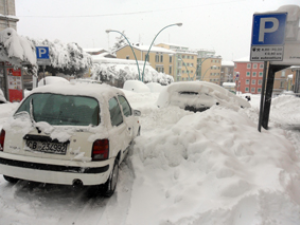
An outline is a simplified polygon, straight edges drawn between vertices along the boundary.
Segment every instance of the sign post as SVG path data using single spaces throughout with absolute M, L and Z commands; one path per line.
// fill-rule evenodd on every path
M 261 130 L 261 126 L 268 130 L 268 123 L 273 89 L 275 73 L 292 65 L 300 65 L 300 34 L 298 33 L 300 16 L 300 7 L 295 5 L 281 6 L 276 12 L 268 13 L 254 14 L 253 17 L 252 36 L 250 61 L 264 61 L 264 70 L 261 97 L 259 121 L 258 127 L 259 133 Z
M 49 47 L 47 46 L 38 46 L 36 47 L 37 63 L 38 65 L 42 65 L 43 67 L 43 71 L 44 85 L 46 85 L 45 72 L 46 65 L 51 65 L 51 61 L 49 55 Z

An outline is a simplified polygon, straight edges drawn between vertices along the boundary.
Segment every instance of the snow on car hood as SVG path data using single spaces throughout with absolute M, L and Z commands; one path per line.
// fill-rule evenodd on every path
M 185 108 L 185 106 L 207 107 L 211 107 L 217 103 L 221 106 L 238 110 L 241 106 L 244 108 L 249 108 L 250 104 L 245 100 L 231 93 L 225 89 L 215 84 L 209 82 L 201 81 L 190 81 L 186 82 L 177 82 L 170 85 L 162 91 L 158 99 L 157 104 L 160 108 L 165 107 L 171 105 L 176 105 L 182 108 Z M 199 94 L 198 95 L 188 94 L 181 94 L 183 93 L 187 93 L 192 92 Z

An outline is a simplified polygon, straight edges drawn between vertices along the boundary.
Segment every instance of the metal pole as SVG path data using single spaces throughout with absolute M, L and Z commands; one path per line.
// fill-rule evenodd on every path
M 258 130 L 260 132 L 261 132 L 262 116 L 263 115 L 264 101 L 265 84 L 266 80 L 267 69 L 268 63 L 267 61 L 264 62 L 263 79 L 261 94 L 260 109 L 259 117 Z
M 154 42 L 158 35 L 165 29 L 169 27 L 177 25 L 177 26 L 181 26 L 183 24 L 179 23 L 175 23 L 177 24 L 173 24 L 166 26 L 160 30 L 154 38 L 149 48 L 145 57 L 145 60 L 142 73 L 142 80 L 143 82 L 144 75 L 144 71 L 146 62 L 148 58 L 149 53 Z
M 125 38 L 129 45 L 133 53 L 134 57 L 136 61 L 138 72 L 139 76 L 139 80 L 141 80 L 140 77 L 140 71 L 138 61 L 134 50 L 133 49 L 132 45 L 131 44 L 127 38 L 124 34 L 116 30 L 106 30 L 106 33 L 113 32 L 119 33 L 120 34 Z
M 45 71 L 45 69 L 46 65 L 43 65 L 43 77 L 44 81 L 43 82 L 45 86 L 46 84 Z

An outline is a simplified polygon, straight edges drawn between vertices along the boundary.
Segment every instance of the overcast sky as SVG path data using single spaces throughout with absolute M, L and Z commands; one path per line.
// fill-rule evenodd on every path
M 155 44 L 166 42 L 189 47 L 191 49 L 214 49 L 217 55 L 221 55 L 224 60 L 232 60 L 249 56 L 253 13 L 276 10 L 283 5 L 291 4 L 300 6 L 300 0 L 146 0 L 24 0 L 16 0 L 16 15 L 20 20 L 17 26 L 19 35 L 52 40 L 58 39 L 64 42 L 77 42 L 81 47 L 88 48 L 98 47 L 107 49 L 112 47 L 116 41 L 117 33 L 106 34 L 105 29 L 112 29 L 123 31 L 132 43 L 140 42 L 149 46 L 157 33 L 165 26 L 175 23 L 184 23 L 180 28 L 176 26 L 165 29 L 157 38 Z

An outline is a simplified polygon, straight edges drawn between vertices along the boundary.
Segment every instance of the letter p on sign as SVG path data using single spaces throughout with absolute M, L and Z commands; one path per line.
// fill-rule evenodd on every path
M 252 41 L 252 45 L 282 45 L 284 44 L 285 36 L 285 27 L 287 15 L 287 13 L 273 13 L 271 14 L 254 14 L 253 17 Z

